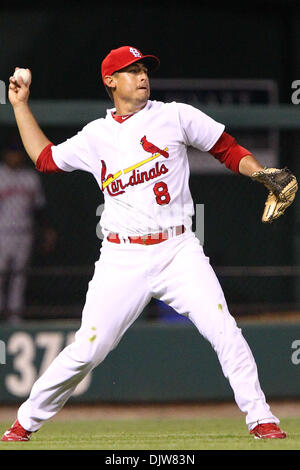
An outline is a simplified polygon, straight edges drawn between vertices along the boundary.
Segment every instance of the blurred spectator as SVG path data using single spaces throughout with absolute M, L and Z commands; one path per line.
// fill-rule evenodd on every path
M 26 155 L 23 145 L 16 139 L 4 148 L 2 152 L 2 162 L 0 162 L 0 320 L 15 323 L 21 320 L 24 314 L 25 305 L 26 269 L 30 261 L 33 245 L 37 246 L 42 251 L 48 253 L 54 248 L 56 239 L 55 231 L 50 226 L 45 214 L 46 204 L 45 198 L 38 173 L 33 168 L 26 166 Z

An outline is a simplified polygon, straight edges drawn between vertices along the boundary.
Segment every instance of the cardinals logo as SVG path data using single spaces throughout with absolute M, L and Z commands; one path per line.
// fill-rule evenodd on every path
M 154 154 L 158 154 L 162 155 L 166 158 L 170 157 L 169 156 L 169 154 L 166 150 L 166 149 L 163 150 L 158 147 L 150 142 L 148 141 L 147 140 L 145 135 L 141 140 L 140 142 L 142 146 L 145 151 L 151 153 L 152 155 Z
M 169 171 L 167 167 L 161 162 L 156 162 L 155 166 L 146 171 L 140 173 L 138 168 L 156 159 L 161 155 L 165 158 L 169 158 L 168 147 L 161 149 L 157 146 L 147 140 L 145 136 L 141 138 L 140 143 L 145 151 L 151 154 L 151 156 L 116 173 L 106 175 L 107 168 L 104 160 L 100 160 L 102 164 L 101 175 L 102 192 L 106 187 L 108 193 L 113 196 L 119 195 L 125 192 L 124 190 L 129 186 L 133 186 L 137 184 L 141 184 L 152 179 L 154 179 Z M 126 184 L 120 177 L 129 173 L 132 173 Z

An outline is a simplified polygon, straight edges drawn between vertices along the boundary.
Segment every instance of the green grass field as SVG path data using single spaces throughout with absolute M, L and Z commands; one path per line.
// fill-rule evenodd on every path
M 32 435 L 31 441 L 18 443 L 0 442 L 0 450 L 125 450 L 300 450 L 300 418 L 290 418 L 282 419 L 281 426 L 287 433 L 288 437 L 282 440 L 256 440 L 250 436 L 242 419 L 157 419 L 143 419 L 118 420 L 58 421 L 51 421 L 44 425 L 37 433 Z M 0 422 L 0 429 L 1 435 L 11 423 L 7 422 Z

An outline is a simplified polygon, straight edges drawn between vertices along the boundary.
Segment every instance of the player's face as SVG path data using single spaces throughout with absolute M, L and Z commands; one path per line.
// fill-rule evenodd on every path
M 141 62 L 136 62 L 115 73 L 113 76 L 115 81 L 115 91 L 114 96 L 119 99 L 131 101 L 132 103 L 141 104 L 145 103 L 149 99 L 150 93 L 150 87 L 147 67 Z
M 25 157 L 23 152 L 15 150 L 10 150 L 5 153 L 4 158 L 5 161 L 8 166 L 13 169 L 18 168 L 23 164 Z

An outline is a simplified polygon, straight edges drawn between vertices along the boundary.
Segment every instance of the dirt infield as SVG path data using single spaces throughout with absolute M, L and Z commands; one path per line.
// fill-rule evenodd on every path
M 300 323 L 300 311 L 289 311 L 267 312 L 263 312 L 259 314 L 243 315 L 237 316 L 239 315 L 234 315 L 234 310 L 232 313 L 238 323 L 258 323 L 262 324 L 285 323 Z
M 233 418 L 243 418 L 243 415 L 235 403 L 216 403 L 208 402 L 210 403 L 188 404 L 179 403 L 169 404 L 114 404 L 72 405 L 68 404 L 52 419 L 64 421 L 79 420 L 123 419 L 150 418 L 161 419 L 180 418 L 184 419 L 195 418 L 224 418 L 228 417 Z M 273 413 L 281 419 L 292 417 L 300 417 L 300 400 L 298 401 L 273 401 L 269 402 Z M 10 405 L 6 406 L 0 406 L 0 421 L 7 421 L 14 420 L 18 407 Z

